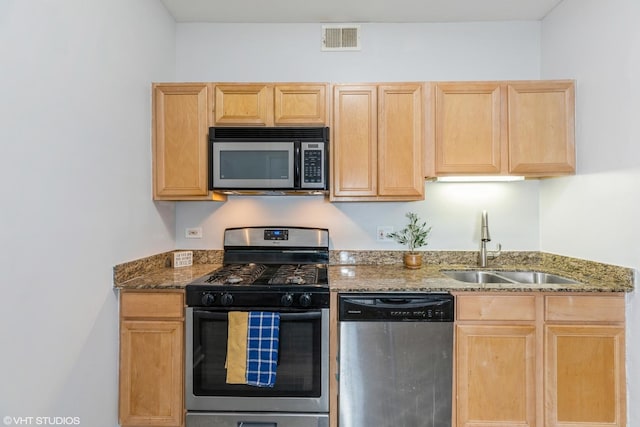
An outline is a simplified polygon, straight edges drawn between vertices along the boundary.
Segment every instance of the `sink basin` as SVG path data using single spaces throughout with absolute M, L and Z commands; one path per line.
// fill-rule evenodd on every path
M 536 271 L 498 271 L 498 272 L 493 273 L 502 277 L 518 283 L 537 284 L 576 284 L 579 283 L 571 279 L 553 274 Z
M 571 279 L 553 274 L 536 271 L 501 271 L 457 270 L 443 270 L 442 273 L 452 279 L 468 283 L 478 283 L 476 284 L 486 283 L 536 284 L 575 284 L 580 283 Z
M 512 283 L 514 282 L 504 278 L 500 277 L 492 273 L 484 271 L 460 270 L 454 271 L 442 271 L 442 273 L 451 278 L 460 281 L 470 283 Z

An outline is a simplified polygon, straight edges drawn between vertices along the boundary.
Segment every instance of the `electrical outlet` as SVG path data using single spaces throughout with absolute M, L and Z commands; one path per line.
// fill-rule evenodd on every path
M 377 226 L 377 241 L 384 242 L 390 242 L 394 240 L 387 237 L 388 234 L 393 232 L 393 226 Z
M 202 228 L 200 227 L 194 227 L 192 228 L 186 228 L 185 231 L 185 238 L 190 239 L 201 239 L 203 236 Z

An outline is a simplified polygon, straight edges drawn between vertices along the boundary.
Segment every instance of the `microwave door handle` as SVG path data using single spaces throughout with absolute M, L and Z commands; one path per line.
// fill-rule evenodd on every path
M 294 144 L 294 188 L 301 188 L 302 181 L 301 172 L 301 145 L 300 141 L 295 141 Z

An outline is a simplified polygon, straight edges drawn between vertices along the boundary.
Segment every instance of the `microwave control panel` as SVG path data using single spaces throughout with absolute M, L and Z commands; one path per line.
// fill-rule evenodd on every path
M 324 188 L 325 184 L 325 156 L 324 143 L 302 143 L 301 152 L 302 150 L 302 165 L 301 188 Z

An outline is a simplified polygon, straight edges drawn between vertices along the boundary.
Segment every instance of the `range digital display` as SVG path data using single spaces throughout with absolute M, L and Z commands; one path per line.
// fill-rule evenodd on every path
M 264 231 L 264 240 L 288 240 L 288 230 L 284 229 L 268 229 Z

